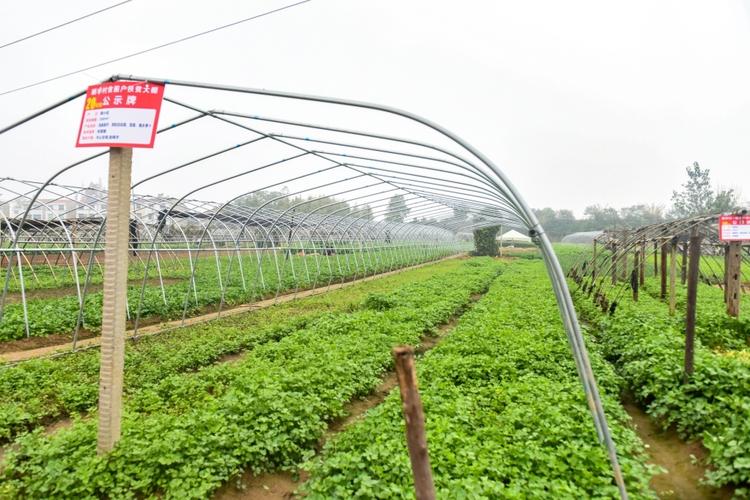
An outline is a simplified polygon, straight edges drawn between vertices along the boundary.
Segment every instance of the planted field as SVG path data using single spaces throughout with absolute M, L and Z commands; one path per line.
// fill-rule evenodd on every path
M 419 362 L 420 390 L 424 404 L 430 457 L 439 498 L 601 498 L 617 496 L 608 459 L 597 439 L 541 261 L 510 264 L 485 295 L 459 322 L 450 335 Z M 309 462 L 310 479 L 303 487 L 309 498 L 411 498 L 413 489 L 398 392 L 393 393 L 363 420 L 326 445 L 321 456 Z M 597 375 L 631 498 L 653 498 L 648 486 L 651 469 L 645 465 L 642 445 L 628 425 L 628 419 L 618 402 L 621 380 L 597 352 L 600 348 L 593 343 L 592 362 Z
M 204 347 L 224 343 L 221 335 L 202 337 L 205 346 L 195 342 L 194 362 L 185 364 L 175 352 L 154 337 L 150 348 L 131 359 L 126 371 L 134 375 L 126 384 L 127 398 L 122 438 L 111 455 L 96 456 L 96 422 L 91 413 L 74 420 L 71 426 L 47 436 L 40 426 L 33 432 L 15 436 L 3 459 L 1 495 L 11 497 L 117 497 L 158 495 L 173 498 L 204 497 L 245 468 L 257 473 L 268 470 L 293 468 L 312 455 L 330 420 L 342 415 L 345 402 L 370 392 L 391 364 L 390 347 L 401 343 L 419 344 L 420 338 L 465 309 L 473 295 L 486 289 L 500 270 L 499 262 L 487 259 L 443 263 L 413 272 L 427 278 L 365 293 L 357 299 L 351 296 L 328 313 L 314 306 L 308 316 L 277 317 L 276 329 L 258 329 L 259 338 L 246 337 L 231 348 L 214 348 L 214 356 L 203 356 Z M 5 414 L 22 414 L 18 409 L 28 400 L 36 404 L 35 409 L 57 408 L 47 412 L 50 419 L 72 410 L 63 406 L 72 402 L 75 410 L 91 409 L 95 402 L 95 379 L 75 386 L 73 374 L 80 373 L 77 364 L 96 366 L 96 354 L 81 353 L 56 360 L 28 362 L 0 371 L 6 377 L 5 390 L 26 385 L 27 395 L 4 407 Z M 68 395 L 80 394 L 79 407 L 74 396 L 56 407 L 63 383 L 50 384 L 44 394 L 35 394 L 35 382 L 53 373 L 67 378 Z M 234 317 L 197 328 L 213 328 L 240 337 L 247 326 L 237 322 L 232 333 Z M 245 349 L 247 353 L 229 362 L 210 364 L 223 353 Z M 38 426 L 45 418 L 40 412 L 26 422 L 26 427 Z M 22 427 L 9 425 L 6 435 L 11 435 Z M 344 298 L 352 289 L 339 292 Z
M 144 259 L 133 260 L 129 266 L 128 319 L 132 321 L 140 309 L 141 324 L 176 319 L 259 300 L 277 295 L 359 278 L 445 257 L 452 252 L 426 247 L 405 252 L 396 248 L 338 254 L 331 256 L 289 254 L 256 256 L 243 255 L 241 260 L 236 256 L 203 256 L 192 263 L 188 258 L 161 258 L 158 263 L 153 259 L 148 268 L 148 280 L 141 299 L 142 283 L 146 267 Z M 15 268 L 8 288 L 13 292 L 7 297 L 0 324 L 0 341 L 23 339 L 26 335 L 26 318 L 30 337 L 73 332 L 77 323 L 82 299 L 81 329 L 95 333 L 100 331 L 102 313 L 101 266 L 92 267 L 90 283 L 84 298 L 83 291 L 86 279 L 86 267 L 82 264 L 75 270 L 70 266 L 61 267 L 55 274 L 54 267 L 24 266 L 25 287 L 27 291 L 26 314 L 21 299 L 19 274 Z
M 713 486 L 736 485 L 738 497 L 749 493 L 750 479 L 750 366 L 747 355 L 747 315 L 739 319 L 727 318 L 723 310 L 722 290 L 701 284 L 698 294 L 698 321 L 695 346 L 695 372 L 687 383 L 683 383 L 683 366 L 685 342 L 683 313 L 669 316 L 667 305 L 654 297 L 654 284 L 649 282 L 647 289 L 650 293 L 642 295 L 636 304 L 627 296 L 620 298 L 615 316 L 604 315 L 585 295 L 579 293 L 576 302 L 580 313 L 594 325 L 594 334 L 599 340 L 606 356 L 616 367 L 636 397 L 652 416 L 666 427 L 673 425 L 686 440 L 701 439 L 710 454 L 708 460 L 710 467 L 706 475 L 707 482 Z

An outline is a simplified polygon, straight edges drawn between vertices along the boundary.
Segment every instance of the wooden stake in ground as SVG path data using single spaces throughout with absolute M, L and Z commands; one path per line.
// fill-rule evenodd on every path
M 661 244 L 661 249 L 660 284 L 660 298 L 665 301 L 667 297 L 667 256 L 669 245 L 666 241 Z
M 628 259 L 628 244 L 627 246 L 628 231 L 624 229 L 622 233 L 623 249 L 623 260 L 621 270 L 621 280 L 625 281 L 629 278 L 628 265 L 629 264 Z
M 640 248 L 641 260 L 639 268 L 639 284 L 644 286 L 645 282 L 645 278 L 646 258 L 646 244 L 645 240 L 641 242 Z
M 741 261 L 742 243 L 738 241 L 729 242 L 727 257 L 726 273 L 726 293 L 727 313 L 731 316 L 738 317 L 740 310 L 741 284 Z
M 689 254 L 687 284 L 686 325 L 684 370 L 684 374 L 683 379 L 686 383 L 692 375 L 694 366 L 694 344 L 697 298 L 697 291 L 699 272 L 699 268 L 701 253 L 701 237 L 694 228 L 689 239 Z
M 111 451 L 120 436 L 125 341 L 127 280 L 129 256 L 128 251 L 132 149 L 112 147 L 109 154 L 108 199 L 105 244 L 105 261 L 103 285 L 103 300 L 99 397 L 99 422 L 97 451 L 101 454 Z
M 686 240 L 682 245 L 681 278 L 681 284 L 684 285 L 686 284 L 687 276 L 688 251 L 688 243 Z
M 669 266 L 669 314 L 673 317 L 676 311 L 676 281 L 677 259 L 677 242 L 675 238 L 670 245 L 670 251 L 669 255 L 670 259 Z
M 631 284 L 633 300 L 637 302 L 639 298 L 639 279 L 638 275 L 640 267 L 640 250 L 637 250 L 634 255 L 634 267 L 632 273 L 631 280 Z
M 611 280 L 614 286 L 617 282 L 617 271 L 618 267 L 617 250 L 617 244 L 613 243 L 612 245 L 611 264 Z
M 416 500 L 435 500 L 435 492 L 430 464 L 425 431 L 423 410 L 418 390 L 417 378 L 414 363 L 414 353 L 413 348 L 406 346 L 393 348 L 393 356 L 395 360 L 395 366 L 399 384 L 404 416 L 406 424 L 406 438 L 414 479 Z
M 596 278 L 597 262 L 597 242 L 595 238 L 593 241 L 593 253 L 591 261 L 591 277 L 592 287 Z

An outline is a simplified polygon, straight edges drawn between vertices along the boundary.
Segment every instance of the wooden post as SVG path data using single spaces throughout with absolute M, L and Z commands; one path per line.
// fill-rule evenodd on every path
M 655 239 L 653 244 L 654 250 L 654 277 L 658 276 L 658 243 Z
M 660 298 L 664 301 L 667 297 L 667 264 L 668 242 L 664 241 L 661 246 L 661 258 L 660 281 L 661 286 L 660 291 Z
M 593 284 L 596 278 L 597 262 L 597 242 L 595 238 L 593 241 L 593 253 L 592 257 L 591 276 L 591 280 L 592 284 Z
M 105 261 L 103 287 L 103 302 L 99 394 L 99 423 L 97 449 L 99 454 L 110 452 L 120 437 L 124 359 L 128 262 L 128 248 L 132 149 L 112 147 L 109 154 L 108 197 L 105 244 Z
M 687 382 L 692 375 L 694 367 L 694 342 L 696 315 L 697 293 L 701 247 L 701 237 L 694 228 L 689 239 L 689 260 L 688 265 L 687 288 L 686 320 L 685 343 L 684 372 L 683 381 Z
M 393 354 L 400 390 L 403 411 L 406 424 L 406 438 L 414 479 L 416 500 L 434 500 L 436 495 L 433 482 L 426 439 L 423 410 L 418 390 L 417 378 L 414 363 L 414 356 L 412 347 L 405 346 L 393 348 Z
M 631 280 L 631 286 L 633 295 L 633 299 L 636 303 L 639 298 L 639 277 L 638 275 L 640 267 L 640 262 L 641 260 L 640 255 L 640 251 L 636 251 L 634 255 L 634 267 L 632 271 Z
M 645 240 L 641 242 L 640 249 L 641 259 L 639 269 L 639 281 L 640 285 L 645 285 L 645 278 L 646 256 L 646 244 Z
M 681 280 L 681 284 L 684 285 L 686 284 L 687 275 L 688 257 L 688 243 L 686 240 L 682 245 Z
M 617 269 L 618 265 L 617 258 L 617 244 L 613 243 L 612 245 L 611 266 L 611 280 L 613 285 L 617 283 Z
M 628 231 L 623 229 L 622 233 L 622 245 L 623 253 L 622 257 L 621 278 L 623 282 L 629 279 L 628 266 L 629 268 L 628 255 L 628 248 L 627 243 Z
M 669 272 L 669 314 L 673 317 L 676 311 L 676 280 L 677 258 L 677 239 L 675 238 L 671 243 L 669 257 L 670 255 Z
M 732 241 L 728 247 L 727 266 L 725 271 L 727 283 L 726 291 L 727 295 L 727 312 L 730 316 L 739 317 L 740 308 L 741 286 L 741 261 L 742 243 L 738 241 Z
M 728 307 L 729 295 L 728 291 L 729 287 L 729 277 L 730 273 L 729 269 L 730 267 L 729 260 L 730 248 L 730 244 L 724 244 L 724 272 L 723 281 L 724 301 Z

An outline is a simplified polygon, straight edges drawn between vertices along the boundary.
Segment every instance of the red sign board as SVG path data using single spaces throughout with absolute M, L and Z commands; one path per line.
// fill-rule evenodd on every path
M 142 82 L 124 81 L 114 81 L 88 86 L 86 100 L 77 140 L 76 147 L 134 147 L 153 148 L 165 85 Z
M 723 241 L 742 241 L 746 240 L 750 241 L 750 215 L 721 215 L 719 222 L 719 227 L 720 239 Z

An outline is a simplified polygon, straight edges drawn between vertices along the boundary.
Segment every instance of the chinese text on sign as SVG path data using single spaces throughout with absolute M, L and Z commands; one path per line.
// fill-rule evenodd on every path
M 88 87 L 85 105 L 78 136 L 76 147 L 102 146 L 117 147 L 153 147 L 161 104 L 164 92 L 164 85 L 144 82 L 114 81 Z
M 742 241 L 746 240 L 750 241 L 750 215 L 721 215 L 719 223 L 721 240 L 726 241 Z

